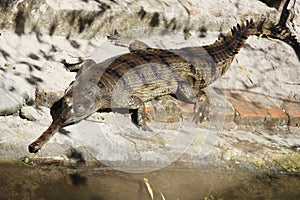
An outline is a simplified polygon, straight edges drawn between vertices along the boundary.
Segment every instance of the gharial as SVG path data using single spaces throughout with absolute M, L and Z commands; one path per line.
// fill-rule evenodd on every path
M 295 37 L 287 27 L 282 27 L 264 18 L 257 20 L 248 20 L 240 25 L 233 27 L 227 35 L 221 35 L 212 45 L 187 47 L 179 49 L 161 49 L 151 48 L 140 42 L 140 49 L 132 45 L 131 52 L 116 56 L 97 64 L 90 60 L 85 70 L 77 75 L 75 82 L 68 88 L 61 100 L 61 109 L 58 115 L 53 121 L 47 130 L 35 141 L 29 145 L 29 152 L 34 153 L 38 152 L 47 141 L 61 128 L 86 118 L 100 109 L 104 109 L 116 107 L 123 108 L 127 108 L 136 111 L 136 118 L 133 118 L 133 123 L 143 130 L 150 130 L 145 121 L 145 107 L 144 103 L 158 97 L 166 95 L 174 95 L 177 99 L 194 104 L 194 111 L 195 115 L 194 120 L 197 124 L 207 110 L 205 106 L 208 100 L 205 96 L 203 89 L 220 77 L 228 70 L 235 56 L 245 43 L 247 38 L 251 35 L 255 35 L 280 40 L 291 46 L 295 51 L 299 59 L 300 57 L 300 45 Z

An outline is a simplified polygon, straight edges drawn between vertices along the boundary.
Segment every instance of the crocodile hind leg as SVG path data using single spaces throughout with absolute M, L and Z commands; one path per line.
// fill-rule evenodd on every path
M 193 88 L 187 83 L 180 83 L 176 92 L 175 95 L 177 99 L 184 101 L 188 103 L 193 103 L 194 105 L 194 114 L 193 123 L 194 121 L 197 125 L 200 121 L 200 123 L 206 118 L 208 118 L 209 114 L 210 107 L 210 103 L 209 98 L 205 91 L 201 90 L 199 90 L 196 94 Z
M 200 90 L 197 96 L 197 100 L 195 104 L 194 105 L 194 112 L 195 114 L 193 120 L 196 124 L 201 123 L 203 120 L 208 118 L 209 114 L 210 107 L 210 103 L 208 95 L 202 90 Z

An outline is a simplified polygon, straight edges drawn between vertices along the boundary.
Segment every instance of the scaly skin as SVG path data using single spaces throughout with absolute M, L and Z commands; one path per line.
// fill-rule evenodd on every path
M 59 115 L 45 132 L 35 141 L 29 145 L 29 150 L 32 154 L 38 152 L 42 147 L 53 135 L 58 129 L 86 118 L 95 112 L 100 109 L 115 108 L 125 108 L 132 109 L 137 111 L 137 119 L 132 121 L 140 128 L 147 131 L 151 131 L 147 126 L 145 122 L 145 107 L 144 103 L 158 97 L 166 95 L 173 95 L 177 98 L 195 105 L 195 115 L 194 120 L 196 123 L 203 118 L 203 116 L 207 111 L 207 103 L 209 102 L 202 89 L 206 87 L 224 74 L 229 69 L 234 57 L 239 51 L 245 43 L 247 38 L 251 35 L 258 35 L 278 39 L 285 42 L 294 48 L 299 58 L 299 44 L 295 38 L 287 28 L 282 28 L 265 19 L 261 19 L 256 22 L 248 21 L 244 24 L 233 27 L 227 35 L 221 37 L 214 43 L 210 45 L 204 46 L 189 47 L 180 49 L 156 49 L 148 47 L 144 44 L 138 43 L 139 48 L 131 46 L 131 52 L 114 57 L 98 64 L 87 65 L 82 73 L 77 76 L 76 80 L 66 92 L 62 100 L 62 108 Z

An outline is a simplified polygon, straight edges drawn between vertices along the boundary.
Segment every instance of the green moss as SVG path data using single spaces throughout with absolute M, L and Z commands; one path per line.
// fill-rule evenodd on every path
M 32 99 L 28 99 L 28 101 L 24 102 L 23 106 L 33 106 L 35 103 L 36 102 Z
M 298 153 L 292 153 L 294 154 L 282 155 L 278 155 L 273 157 L 273 160 L 284 169 L 291 173 L 299 173 L 300 171 L 300 154 Z

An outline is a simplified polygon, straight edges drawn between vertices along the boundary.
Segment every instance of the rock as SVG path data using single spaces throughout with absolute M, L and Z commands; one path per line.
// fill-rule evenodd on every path
M 28 95 L 20 89 L 17 85 L 13 80 L 9 79 L 3 75 L 0 75 L 1 79 L 0 80 L 0 115 L 9 115 L 14 113 L 18 111 L 22 106 L 28 97 Z
M 183 4 L 178 2 L 168 1 L 165 4 L 160 1 L 155 2 L 147 0 L 137 2 L 133 0 L 124 1 L 118 0 L 101 2 L 76 0 L 77 1 L 37 0 L 28 0 L 26 1 L 12 1 L 0 7 L 0 18 L 6 19 L 13 23 L 2 23 L 0 26 L 3 29 L 16 29 L 16 32 L 19 36 L 27 32 L 25 31 L 39 28 L 40 33 L 46 33 L 50 35 L 60 35 L 69 38 L 79 37 L 89 39 L 100 35 L 104 36 L 113 30 L 117 29 L 123 32 L 144 27 L 157 27 L 175 29 L 179 31 L 187 29 L 191 29 L 198 30 L 204 27 L 208 30 L 220 30 L 229 28 L 242 18 L 247 18 L 255 16 L 259 16 L 263 13 L 267 16 L 275 17 L 276 11 L 274 8 L 270 8 L 264 5 L 261 1 L 239 0 L 230 0 L 222 1 L 216 6 L 205 1 L 188 0 Z M 268 5 L 278 7 L 278 4 L 270 4 Z M 26 23 L 16 23 L 19 21 L 26 21 Z M 109 17 L 110 23 L 105 23 Z M 73 42 L 71 46 L 78 47 Z M 15 20 L 17 15 L 20 20 Z
M 45 89 L 41 86 L 37 86 L 36 88 L 35 95 L 35 103 L 40 106 L 44 106 L 49 108 L 56 102 L 63 97 L 64 91 L 54 91 L 50 90 L 50 91 Z
M 38 113 L 37 112 L 34 108 L 35 107 L 29 106 L 25 106 L 27 107 L 23 107 L 20 111 L 20 117 L 24 119 L 26 119 L 30 121 L 36 121 L 38 117 Z

